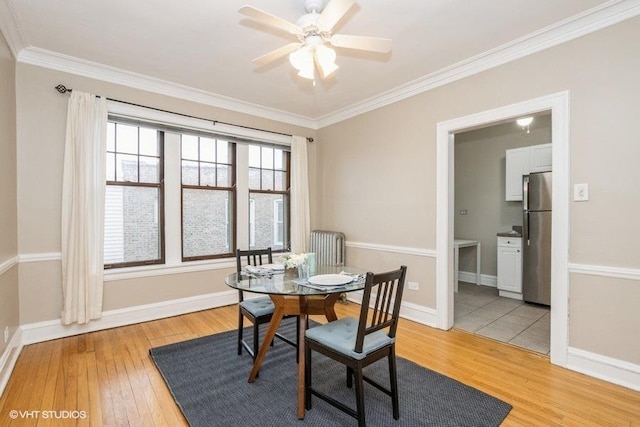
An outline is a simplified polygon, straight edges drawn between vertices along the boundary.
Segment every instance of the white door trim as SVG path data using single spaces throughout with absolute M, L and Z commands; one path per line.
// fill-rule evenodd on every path
M 552 111 L 552 151 L 554 176 L 553 180 L 552 245 L 551 323 L 550 360 L 556 365 L 567 366 L 568 352 L 568 300 L 569 278 L 569 203 L 570 199 L 569 92 L 565 91 L 439 123 L 437 127 L 437 192 L 436 196 L 437 212 L 436 251 L 436 311 L 437 327 L 448 331 L 453 325 L 453 298 L 454 292 L 453 281 L 454 165 L 454 133 L 464 130 L 543 111 Z

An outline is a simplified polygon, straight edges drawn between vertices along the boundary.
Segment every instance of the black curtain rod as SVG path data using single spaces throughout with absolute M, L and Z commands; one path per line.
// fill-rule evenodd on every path
M 246 129 L 259 131 L 266 132 L 274 134 L 288 136 L 292 136 L 291 134 L 281 133 L 282 132 L 267 131 L 260 129 L 252 127 L 225 122 L 213 120 L 195 116 L 185 114 L 142 105 L 138 104 L 114 99 L 106 98 L 108 100 L 134 106 L 139 107 L 150 109 L 157 111 L 178 115 L 185 117 L 208 121 L 212 121 L 214 125 L 217 123 L 233 126 Z M 55 88 L 59 93 L 63 94 L 67 92 L 72 92 L 73 89 L 70 89 L 59 83 Z M 310 137 L 306 137 L 308 142 L 312 142 L 315 140 Z

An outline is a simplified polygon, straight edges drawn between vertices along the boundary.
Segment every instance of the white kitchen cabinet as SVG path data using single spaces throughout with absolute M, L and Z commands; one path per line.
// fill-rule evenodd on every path
M 516 299 L 522 299 L 522 238 L 518 237 L 498 237 L 497 248 L 497 286 L 500 296 L 508 297 Z
M 536 172 L 546 172 L 552 170 L 552 144 L 540 144 L 542 145 L 529 146 L 529 163 L 530 161 L 529 173 Z
M 506 201 L 513 201 L 522 200 L 522 176 L 529 173 L 529 146 L 521 148 L 506 150 L 506 176 L 505 180 L 506 194 Z
M 505 189 L 505 201 L 522 201 L 522 176 L 534 172 L 544 172 L 552 170 L 552 144 L 542 144 L 506 150 Z

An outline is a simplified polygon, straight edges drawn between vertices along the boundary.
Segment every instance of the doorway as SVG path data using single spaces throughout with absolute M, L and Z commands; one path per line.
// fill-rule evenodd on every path
M 486 126 L 489 124 L 549 110 L 552 115 L 552 135 L 553 145 L 552 152 L 554 168 L 553 193 L 552 234 L 551 322 L 550 357 L 551 363 L 562 366 L 567 365 L 568 339 L 568 292 L 569 280 L 568 269 L 569 235 L 569 94 L 566 91 L 439 123 L 437 127 L 437 191 L 436 204 L 437 208 L 436 247 L 436 307 L 437 327 L 447 330 L 453 326 L 454 320 L 453 252 L 454 224 L 453 174 L 454 170 L 454 134 L 462 131 Z
M 484 127 L 455 133 L 454 164 L 454 241 L 477 241 L 481 247 L 481 276 L 476 275 L 478 258 L 474 247 L 460 248 L 458 260 L 458 286 L 454 295 L 454 328 L 547 355 L 550 349 L 550 318 L 549 307 L 524 302 L 521 286 L 522 272 L 515 274 L 522 262 L 522 228 L 523 224 L 522 179 L 518 174 L 551 170 L 551 113 L 547 111 L 529 117 L 533 120 L 523 127 L 514 120 L 492 123 Z M 508 159 L 512 159 L 510 170 L 507 166 Z M 545 252 L 550 254 L 550 245 Z

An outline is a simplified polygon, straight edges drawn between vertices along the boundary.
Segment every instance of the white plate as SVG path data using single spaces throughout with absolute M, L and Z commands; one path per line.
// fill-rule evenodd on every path
M 313 276 L 308 279 L 309 283 L 316 285 L 327 286 L 331 286 L 344 285 L 349 283 L 353 281 L 353 277 L 347 275 L 341 274 L 325 274 Z

